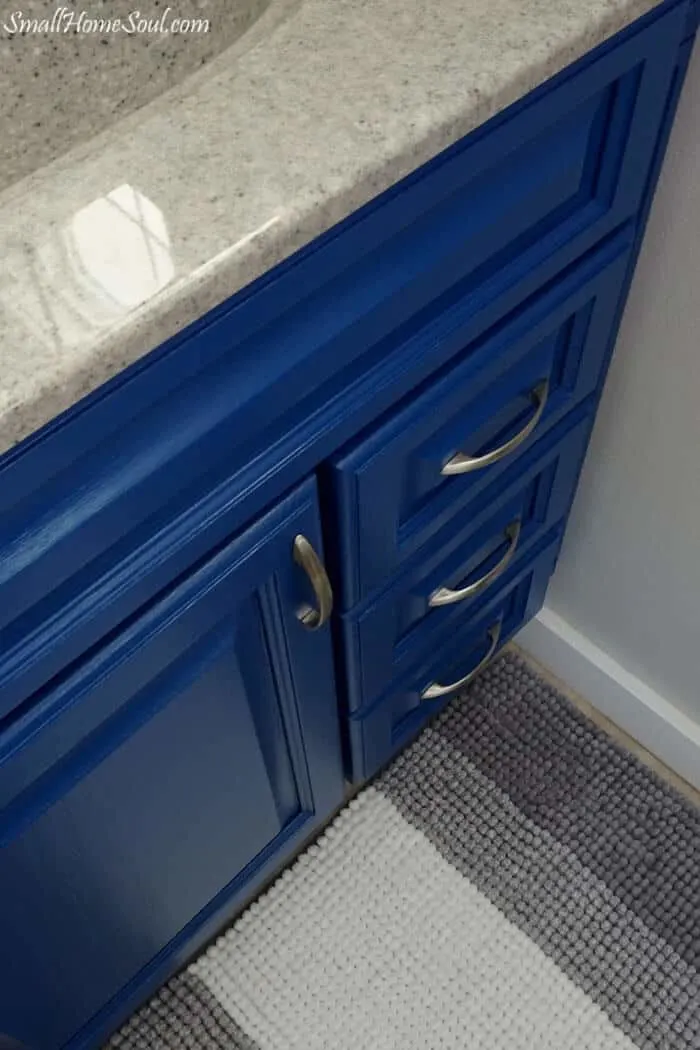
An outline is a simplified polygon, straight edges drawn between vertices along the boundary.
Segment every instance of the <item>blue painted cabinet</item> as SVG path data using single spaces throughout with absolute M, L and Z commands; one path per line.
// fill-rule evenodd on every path
M 633 230 L 626 228 L 551 285 L 495 330 L 493 337 L 467 344 L 452 368 L 441 373 L 431 384 L 401 404 L 387 420 L 344 449 L 332 463 L 332 477 L 339 518 L 347 580 L 356 581 L 351 605 L 356 606 L 397 574 L 453 518 L 473 513 L 483 491 L 599 385 L 611 329 L 629 262 Z M 513 440 L 517 443 L 510 453 L 493 459 L 480 468 L 460 473 L 444 474 L 445 464 L 457 453 L 482 456 Z M 461 331 L 450 329 L 449 335 L 459 346 Z
M 310 480 L 244 533 L 199 565 L 131 624 L 48 691 L 2 740 L 0 764 L 0 940 L 3 962 L 0 1001 L 1 1028 L 32 1047 L 60 1046 L 105 1006 L 151 960 L 247 871 L 249 876 L 270 850 L 283 853 L 340 803 L 343 793 L 332 659 L 328 632 L 307 630 L 298 617 L 310 599 L 308 581 L 292 556 L 295 535 L 302 534 L 322 553 L 315 488 Z
M 397 673 L 390 688 L 374 705 L 348 719 L 348 729 L 352 746 L 353 771 L 359 780 L 371 776 L 415 736 L 426 723 L 454 694 L 454 685 L 459 682 L 464 689 L 490 659 L 541 606 L 548 581 L 554 567 L 562 533 L 554 530 L 530 552 L 529 558 L 518 561 L 476 608 L 459 615 L 435 648 L 422 650 L 406 669 Z
M 558 555 L 695 32 L 687 0 L 666 3 L 439 156 L 0 458 L 0 1031 L 38 1050 L 93 1050 L 154 989 L 197 951 L 330 816 L 347 791 L 389 761 L 540 607 Z M 300 559 L 298 536 L 316 553 Z

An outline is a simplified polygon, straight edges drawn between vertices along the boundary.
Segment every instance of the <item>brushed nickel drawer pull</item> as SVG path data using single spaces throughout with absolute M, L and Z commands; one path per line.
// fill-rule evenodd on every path
M 489 452 L 477 457 L 473 457 L 460 453 L 455 454 L 443 467 L 441 473 L 445 475 L 458 475 L 468 473 L 488 466 L 498 461 L 517 449 L 530 435 L 536 428 L 545 409 L 549 392 L 549 380 L 545 379 L 539 382 L 533 389 L 530 396 L 535 407 L 535 413 L 523 429 L 502 445 Z
M 301 533 L 294 538 L 293 551 L 294 560 L 304 571 L 308 577 L 316 598 L 318 609 L 308 605 L 302 606 L 296 614 L 301 623 L 310 630 L 315 630 L 321 627 L 329 620 L 333 605 L 333 597 L 332 588 L 325 569 L 312 545 Z
M 519 540 L 522 524 L 521 519 L 516 519 L 507 526 L 504 534 L 509 543 L 508 548 L 497 564 L 482 577 L 469 585 L 457 590 L 442 587 L 438 589 L 430 596 L 429 603 L 430 607 L 437 607 L 457 603 L 474 596 L 494 582 L 506 569 L 514 557 Z
M 490 640 L 489 648 L 486 654 L 473 670 L 459 680 L 446 686 L 434 683 L 425 688 L 421 694 L 421 700 L 432 700 L 447 696 L 465 687 L 486 667 L 493 655 L 498 645 L 501 631 L 501 623 L 497 622 L 488 631 L 488 636 Z

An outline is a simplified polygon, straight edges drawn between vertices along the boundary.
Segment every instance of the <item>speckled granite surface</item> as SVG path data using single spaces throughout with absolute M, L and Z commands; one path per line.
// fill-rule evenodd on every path
M 0 200 L 0 453 L 135 360 L 438 152 L 651 8 L 654 0 L 446 0 L 438 5 L 417 0 L 275 0 L 245 37 L 175 88 L 89 142 L 9 188 Z
M 69 5 L 38 0 L 4 4 L 0 17 L 0 138 L 0 190 L 62 155 L 67 149 L 103 130 L 113 120 L 145 105 L 235 42 L 269 5 L 270 0 L 184 0 L 174 7 L 160 0 L 84 0 Z

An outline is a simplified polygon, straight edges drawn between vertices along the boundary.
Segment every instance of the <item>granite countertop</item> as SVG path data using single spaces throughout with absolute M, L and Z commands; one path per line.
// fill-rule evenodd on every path
M 175 88 L 0 194 L 0 454 L 14 444 L 453 142 L 655 6 L 655 0 L 450 0 L 435 5 L 418 0 L 275 0 L 248 34 Z

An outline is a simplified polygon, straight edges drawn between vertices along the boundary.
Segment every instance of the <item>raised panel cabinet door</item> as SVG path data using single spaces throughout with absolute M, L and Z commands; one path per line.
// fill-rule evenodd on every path
M 309 481 L 244 533 L 200 565 L 111 642 L 43 696 L 0 740 L 0 1031 L 38 1050 L 62 1047 L 213 901 L 224 898 L 246 878 L 254 885 L 256 865 L 328 816 L 342 799 L 343 783 L 329 630 L 309 630 L 300 619 L 315 599 L 307 577 L 294 558 L 294 537 L 302 533 L 321 555 L 321 538 L 314 482 Z

